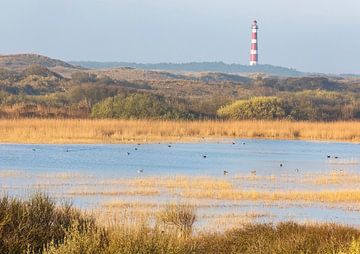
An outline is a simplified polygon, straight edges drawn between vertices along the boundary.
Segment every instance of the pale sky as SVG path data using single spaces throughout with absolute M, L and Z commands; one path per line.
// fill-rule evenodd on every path
M 302 71 L 336 73 L 360 73 L 360 0 L 188 0 L 0 0 L 0 54 L 33 52 L 65 60 L 122 61 L 149 63 L 166 62 L 221 61 L 232 63 L 248 64 L 250 47 L 251 23 L 255 17 L 259 23 L 259 61 L 263 64 L 270 64 L 295 68 Z

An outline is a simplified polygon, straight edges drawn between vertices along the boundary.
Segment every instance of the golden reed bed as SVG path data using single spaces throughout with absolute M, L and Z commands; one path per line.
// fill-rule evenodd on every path
M 142 142 L 177 141 L 179 142 L 203 139 L 234 138 L 253 138 L 286 139 L 329 140 L 336 140 L 356 142 L 360 142 L 360 121 L 346 122 L 302 122 L 280 121 L 162 121 L 140 120 L 78 120 L 74 119 L 70 120 L 38 119 L 16 119 L 14 120 L 0 120 L 0 142 L 7 143 L 125 143 Z

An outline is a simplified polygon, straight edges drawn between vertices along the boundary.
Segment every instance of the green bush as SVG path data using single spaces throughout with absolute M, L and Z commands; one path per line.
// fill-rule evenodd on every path
M 172 106 L 164 97 L 151 94 L 141 93 L 134 93 L 129 95 L 119 95 L 114 97 L 108 98 L 101 102 L 96 104 L 92 109 L 91 116 L 95 118 L 106 118 L 129 119 L 189 119 L 194 116 L 180 105 Z
M 240 100 L 219 109 L 217 113 L 219 117 L 226 119 L 240 120 L 243 119 L 261 119 L 265 120 L 286 119 L 298 120 L 321 121 L 350 120 L 360 118 L 360 102 L 353 97 L 336 92 L 314 90 L 316 91 L 306 91 L 294 93 L 286 93 L 282 94 L 277 97 L 255 97 L 248 100 Z
M 288 109 L 286 104 L 283 100 L 276 97 L 256 97 L 249 100 L 243 100 L 237 101 L 227 106 L 223 107 L 218 110 L 218 116 L 228 119 L 234 119 L 238 120 L 247 119 L 269 119 L 267 120 L 276 119 L 280 119 L 285 118 L 288 114 Z

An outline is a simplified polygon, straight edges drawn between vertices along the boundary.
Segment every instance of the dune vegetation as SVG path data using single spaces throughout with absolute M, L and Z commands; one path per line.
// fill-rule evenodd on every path
M 68 205 L 57 205 L 54 200 L 43 194 L 36 194 L 26 199 L 13 198 L 5 196 L 0 199 L 0 253 L 46 253 L 50 254 L 101 253 L 111 254 L 118 253 L 253 253 L 360 253 L 359 243 L 360 231 L 354 228 L 331 224 L 298 224 L 291 222 L 286 222 L 275 225 L 271 224 L 254 224 L 240 225 L 236 228 L 225 232 L 193 232 L 193 225 L 196 221 L 197 217 L 195 208 L 182 204 L 165 206 L 163 210 L 159 211 L 155 220 L 151 223 L 145 221 L 128 224 L 124 220 L 108 226 L 102 225 L 93 217 L 75 209 Z
M 332 77 L 278 77 L 261 74 L 247 75 L 211 72 L 177 73 L 179 72 L 146 70 L 129 68 L 100 69 L 88 70 L 73 66 L 67 63 L 42 56 L 28 54 L 26 55 L 0 56 L 0 118 L 10 119 L 15 118 L 103 118 L 126 119 L 179 120 L 227 119 L 234 120 L 248 119 L 253 120 L 257 119 L 266 120 L 286 119 L 308 121 L 348 121 L 360 119 L 360 82 L 358 78 Z
M 85 120 L 70 119 L 66 120 L 54 119 L 2 119 L 0 122 L 0 142 L 7 143 L 124 143 L 147 142 L 168 142 L 175 141 L 180 142 L 200 140 L 210 140 L 228 138 L 253 138 L 276 139 L 333 140 L 356 142 L 360 142 L 360 122 L 355 121 L 351 122 L 303 122 L 281 121 L 215 121 L 211 120 L 207 121 L 187 121 L 129 120 Z

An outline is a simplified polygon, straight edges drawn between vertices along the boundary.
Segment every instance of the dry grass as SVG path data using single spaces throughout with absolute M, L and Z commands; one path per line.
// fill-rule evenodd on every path
M 161 121 L 139 120 L 65 120 L 43 119 L 18 119 L 14 120 L 0 120 L 0 142 L 25 143 L 119 143 L 169 141 L 182 141 L 197 140 L 201 138 L 256 138 L 289 139 L 328 140 L 340 140 L 356 142 L 360 142 L 360 122 L 302 122 L 280 121 Z
M 157 220 L 165 225 L 175 229 L 180 235 L 184 237 L 188 237 L 191 235 L 192 231 L 196 218 L 196 212 L 194 207 L 190 205 L 186 205 L 180 204 L 182 205 L 169 205 L 164 209 L 157 214 Z
M 92 178 L 92 176 L 74 172 L 60 172 L 56 173 L 42 173 L 35 176 L 41 179 L 46 179 L 63 180 L 78 180 L 82 179 Z
M 349 173 L 345 171 L 333 171 L 329 173 L 324 173 L 320 174 L 320 173 L 307 174 L 302 177 L 299 182 L 300 183 L 309 183 L 317 185 L 341 185 L 346 186 L 359 184 L 360 182 L 360 174 L 356 173 Z
M 264 176 L 260 175 L 238 175 L 233 178 L 197 177 L 182 176 L 164 177 L 155 177 L 107 179 L 99 180 L 92 177 L 87 178 L 81 174 L 57 173 L 46 175 L 34 175 L 41 178 L 49 179 L 46 184 L 42 179 L 42 184 L 34 184 L 33 187 L 51 189 L 66 186 L 66 190 L 62 190 L 62 194 L 78 197 L 83 196 L 106 196 L 129 197 L 134 196 L 151 197 L 165 197 L 191 199 L 195 200 L 194 205 L 196 206 L 199 200 L 207 199 L 210 200 L 222 200 L 237 201 L 241 200 L 254 201 L 263 201 L 270 202 L 275 201 L 316 202 L 339 203 L 351 203 L 356 204 L 360 203 L 360 192 L 357 188 L 360 181 L 360 174 L 343 171 L 331 171 L 326 173 L 288 174 Z M 275 184 L 277 185 L 286 184 L 292 184 L 297 191 L 288 191 L 280 189 L 268 189 Z M 4 171 L 1 175 L 5 178 L 15 177 L 19 176 L 17 171 L 13 172 Z M 29 185 L 26 183 L 24 187 Z
M 20 170 L 0 170 L 0 178 L 18 178 L 27 177 L 29 176 L 27 172 Z
M 93 217 L 74 209 L 68 205 L 58 206 L 53 200 L 46 196 L 39 194 L 25 200 L 21 200 L 16 198 L 4 197 L 0 200 L 0 232 L 1 238 L 0 253 L 42 253 L 55 254 L 78 253 L 97 253 L 102 254 L 127 253 L 249 253 L 359 253 L 360 245 L 358 241 L 360 234 L 359 229 L 332 224 L 303 225 L 290 222 L 282 223 L 277 225 L 267 224 L 248 224 L 242 225 L 242 217 L 235 218 L 232 214 L 223 214 L 223 219 L 232 218 L 233 228 L 225 232 L 201 232 L 193 234 L 192 231 L 197 215 L 193 207 L 186 205 L 170 205 L 155 214 L 159 220 L 151 224 L 146 223 L 146 217 L 140 218 L 136 221 L 124 214 L 123 220 L 115 222 L 112 227 L 103 227 L 97 216 Z M 262 214 L 248 214 L 248 218 L 262 216 Z M 101 211 L 101 214 L 105 215 L 105 211 Z
M 94 190 L 91 188 L 81 188 L 83 189 L 73 190 L 68 192 L 67 194 L 73 196 L 97 196 L 95 195 L 102 196 L 156 196 L 162 194 L 159 190 L 151 188 L 141 188 L 122 190 L 124 191 L 118 190 Z
M 238 201 L 242 200 L 253 201 L 304 201 L 308 202 L 341 203 L 360 203 L 360 191 L 355 189 L 355 190 L 317 191 L 277 191 L 273 192 L 257 191 L 246 191 L 233 189 L 231 190 L 211 190 L 203 191 L 186 190 L 181 193 L 183 198 L 211 199 L 228 200 L 234 200 Z
M 227 180 L 220 180 L 215 178 L 207 177 L 197 177 L 179 176 L 174 177 L 154 177 L 142 178 L 124 181 L 129 185 L 140 187 L 156 187 L 172 189 L 228 189 L 232 188 L 232 184 Z

